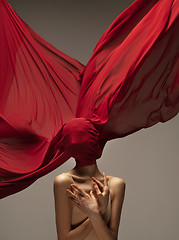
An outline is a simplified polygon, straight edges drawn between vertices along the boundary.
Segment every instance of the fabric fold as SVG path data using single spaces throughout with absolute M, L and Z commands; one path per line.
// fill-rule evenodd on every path
M 96 45 L 92 54 L 86 66 L 58 50 L 32 30 L 15 12 L 6 0 L 0 0 L 0 144 L 0 199 L 20 191 L 29 186 L 39 178 L 47 174 L 67 161 L 74 153 L 81 166 L 100 157 L 106 142 L 112 139 L 124 137 L 143 128 L 148 128 L 160 122 L 165 122 L 176 116 L 179 111 L 179 20 L 179 0 L 137 0 L 121 13 L 106 30 Z M 85 141 L 79 138 L 80 134 L 84 135 L 87 130 Z M 77 124 L 82 118 L 86 125 Z M 68 127 L 63 136 L 63 129 L 66 124 Z M 72 122 L 76 123 L 71 128 L 68 124 Z M 80 151 L 75 152 L 75 145 Z M 67 134 L 69 134 L 71 143 L 68 139 Z M 61 145 L 65 142 L 65 146 Z

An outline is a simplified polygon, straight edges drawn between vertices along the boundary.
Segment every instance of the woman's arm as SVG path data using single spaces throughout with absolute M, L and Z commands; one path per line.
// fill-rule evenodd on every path
M 109 228 L 108 228 L 103 219 L 102 219 L 100 214 L 95 214 L 97 215 L 94 215 L 89 218 L 95 231 L 97 236 L 99 240 L 117 240 L 117 239 L 113 234 Z
M 70 195 L 72 199 L 74 204 L 85 213 L 88 215 L 88 216 L 99 240 L 117 240 L 119 224 L 124 197 L 125 191 L 125 183 L 122 179 L 118 178 L 114 178 L 112 183 L 113 187 L 114 196 L 112 201 L 111 212 L 111 216 L 109 224 L 109 228 L 106 224 L 102 218 L 100 214 L 99 210 L 97 206 L 97 201 L 93 193 L 91 191 L 90 196 L 83 190 L 79 187 L 77 185 L 73 184 L 74 185 L 73 189 L 76 189 L 76 195 L 74 190 L 73 194 L 72 192 L 68 190 L 68 192 Z M 80 196 L 81 193 L 81 198 Z
M 80 226 L 79 226 L 72 230 L 71 230 L 72 204 L 71 200 L 68 198 L 66 190 L 67 188 L 71 188 L 70 184 L 71 184 L 69 177 L 65 175 L 67 174 L 62 174 L 58 176 L 57 176 L 54 181 L 54 194 L 55 206 L 56 224 L 58 240 L 79 240 L 79 236 L 80 236 L 80 240 L 84 240 L 92 229 L 93 228 L 91 222 L 88 217 Z
M 110 185 L 112 185 L 114 193 L 114 197 L 112 202 L 111 211 L 111 216 L 109 224 L 109 229 L 106 225 L 100 215 L 101 214 L 95 214 L 89 217 L 97 236 L 99 240 L 117 240 L 118 236 L 118 232 L 121 214 L 123 202 L 124 201 L 125 189 L 125 183 L 122 179 L 118 178 L 114 178 L 112 181 L 114 182 Z
M 117 239 L 118 230 L 123 200 L 124 199 L 125 183 L 117 178 L 113 181 L 114 195 L 112 202 L 111 209 L 111 216 L 109 224 L 109 228 L 106 224 L 98 211 L 95 211 L 95 214 L 88 214 L 89 217 L 79 226 L 72 230 L 71 229 L 72 207 L 72 203 L 67 194 L 67 189 L 71 189 L 71 182 L 69 178 L 65 174 L 61 174 L 55 178 L 54 185 L 55 210 L 56 216 L 56 224 L 57 230 L 58 240 L 79 240 L 79 235 L 81 240 L 85 239 L 93 227 L 95 230 L 99 240 L 101 239 L 105 240 L 106 239 L 112 240 Z
M 73 230 L 72 230 L 68 233 L 67 240 L 79 240 L 79 236 L 80 236 L 80 240 L 84 240 L 88 235 L 90 231 L 91 231 L 93 227 L 91 222 L 88 217 L 85 221 Z

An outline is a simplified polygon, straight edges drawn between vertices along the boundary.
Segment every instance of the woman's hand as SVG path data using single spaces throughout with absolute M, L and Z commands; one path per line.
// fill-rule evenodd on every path
M 85 191 L 75 184 L 71 184 L 72 190 L 68 189 L 67 190 L 69 197 L 72 201 L 74 205 L 75 205 L 81 210 L 89 217 L 90 217 L 96 214 L 100 214 L 98 207 L 98 203 L 97 200 L 94 195 L 92 191 L 90 191 L 90 194 L 86 193 Z
M 103 184 L 98 180 L 96 178 L 92 177 L 93 182 L 94 180 L 93 185 L 94 188 L 93 193 L 94 195 L 97 200 L 100 213 L 100 214 L 104 214 L 106 211 L 108 205 L 109 197 L 109 190 L 107 178 L 104 172 L 103 173 L 104 184 Z

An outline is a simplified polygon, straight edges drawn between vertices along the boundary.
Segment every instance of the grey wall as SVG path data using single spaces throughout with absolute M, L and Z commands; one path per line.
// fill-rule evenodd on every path
M 126 193 L 118 239 L 123 240 L 178 240 L 179 232 L 178 224 L 179 220 L 179 212 L 178 208 L 179 196 L 179 143 L 179 116 L 178 116 L 164 124 L 160 123 L 148 129 L 142 130 L 136 133 L 121 139 L 114 140 L 107 143 L 102 156 L 98 161 L 100 170 L 105 171 L 107 175 L 117 176 L 123 178 L 126 182 Z M 44 38 L 60 50 L 86 64 L 96 43 L 104 31 L 118 15 L 122 11 L 134 1 L 131 0 L 116 0 L 106 1 L 98 0 L 94 1 L 80 0 L 73 1 L 65 0 L 32 0 L 30 1 L 24 0 L 9 1 L 21 17 L 25 21 Z M 53 191 L 53 181 L 56 175 L 69 170 L 74 167 L 74 160 L 70 158 L 63 166 L 38 180 L 28 188 L 14 195 L 8 197 L 0 201 L 0 240 L 56 240 L 56 234 Z

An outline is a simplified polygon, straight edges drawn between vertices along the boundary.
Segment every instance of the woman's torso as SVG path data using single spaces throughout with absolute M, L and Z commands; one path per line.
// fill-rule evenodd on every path
M 72 213 L 71 228 L 74 229 L 84 222 L 87 218 L 88 216 L 85 214 L 79 209 L 74 205 L 72 205 Z M 92 190 L 92 180 L 90 181 L 83 181 L 79 178 L 67 172 L 63 174 L 67 174 L 71 181 L 71 183 L 75 183 L 76 184 L 88 193 Z M 110 191 L 108 205 L 106 211 L 103 216 L 104 219 L 106 223 L 109 223 L 110 218 L 111 214 L 111 209 L 112 193 L 110 187 L 110 177 L 108 177 L 107 176 L 109 189 Z M 93 228 L 89 233 L 85 240 L 97 240 L 97 237 Z M 100 180 L 103 184 L 103 179 L 97 179 Z

